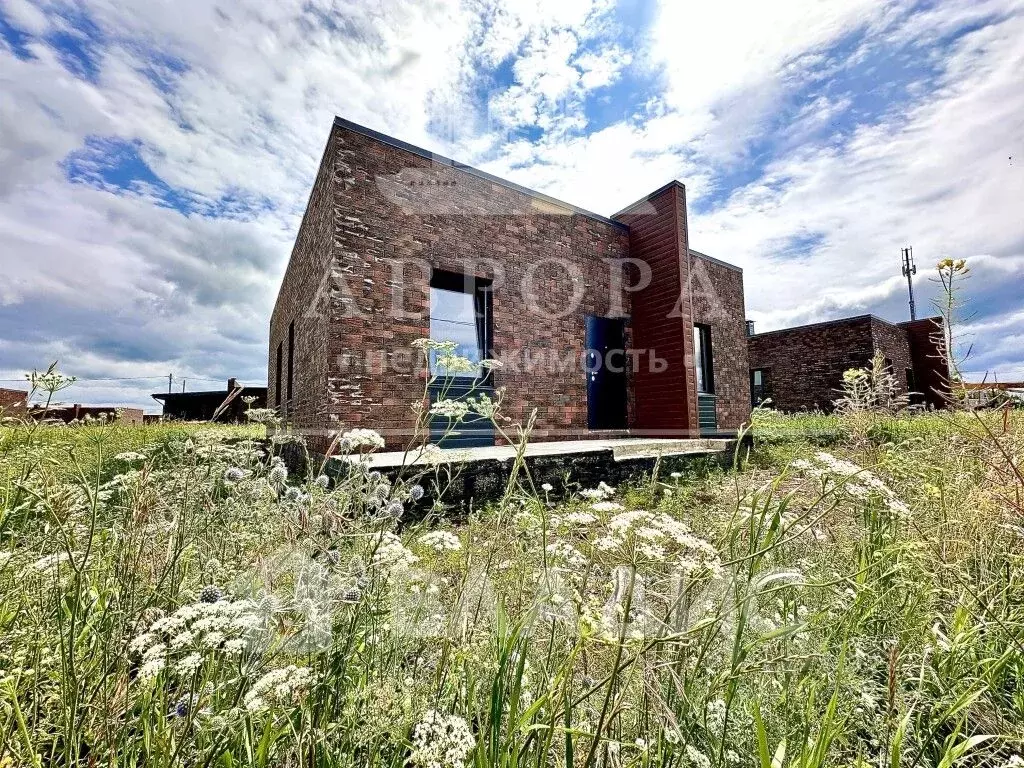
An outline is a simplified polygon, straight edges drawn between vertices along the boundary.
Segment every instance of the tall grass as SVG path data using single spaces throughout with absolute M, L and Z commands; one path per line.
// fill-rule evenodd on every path
M 0 434 L 0 765 L 307 766 L 889 766 L 1018 765 L 1024 726 L 1024 589 L 1020 465 L 1024 439 L 1021 417 L 891 417 L 871 441 L 854 440 L 843 417 L 784 417 L 761 414 L 754 454 L 737 470 L 638 478 L 628 488 L 532 487 L 522 472 L 499 503 L 458 518 L 436 507 L 419 523 L 406 520 L 434 476 L 419 469 L 391 482 L 358 459 L 375 444 L 365 432 L 340 441 L 350 457 L 331 476 L 292 477 L 255 431 L 167 427 L 8 428 Z

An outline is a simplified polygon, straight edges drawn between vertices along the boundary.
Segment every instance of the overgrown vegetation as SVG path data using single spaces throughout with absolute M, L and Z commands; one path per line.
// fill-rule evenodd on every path
M 753 448 L 739 470 L 638 478 L 629 488 L 538 487 L 521 471 L 500 503 L 458 519 L 438 507 L 416 522 L 412 513 L 434 476 L 423 471 L 390 482 L 359 459 L 380 443 L 365 429 L 338 439 L 349 460 L 332 462 L 332 476 L 293 477 L 253 428 L 13 425 L 0 431 L 0 765 L 630 766 L 1017 766 L 1024 732 L 1024 591 L 1020 413 L 880 415 L 863 441 L 849 415 L 792 417 L 759 411 Z

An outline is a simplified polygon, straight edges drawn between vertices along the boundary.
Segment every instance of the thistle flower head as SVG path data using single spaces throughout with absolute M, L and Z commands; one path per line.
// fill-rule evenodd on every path
M 271 484 L 275 486 L 282 486 L 287 481 L 288 473 L 287 468 L 280 464 L 275 464 L 270 470 L 268 474 L 268 479 Z
M 223 599 L 224 595 L 223 591 L 215 585 L 210 584 L 203 587 L 200 591 L 198 598 L 200 603 L 215 603 Z

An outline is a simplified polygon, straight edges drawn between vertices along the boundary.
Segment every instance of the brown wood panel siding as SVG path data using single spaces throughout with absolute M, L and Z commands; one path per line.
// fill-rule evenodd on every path
M 649 286 L 631 295 L 631 325 L 633 349 L 645 351 L 634 373 L 635 403 L 632 428 L 638 434 L 667 435 L 690 435 L 698 432 L 696 395 L 691 371 L 692 355 L 692 309 L 688 293 L 689 273 L 685 189 L 681 184 L 674 183 L 615 217 L 630 227 L 630 257 L 647 262 L 653 274 Z M 664 371 L 651 370 L 650 362 L 654 356 L 668 364 Z

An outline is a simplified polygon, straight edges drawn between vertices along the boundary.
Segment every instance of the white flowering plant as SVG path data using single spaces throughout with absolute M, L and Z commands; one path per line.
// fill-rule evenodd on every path
M 373 463 L 391 435 L 370 425 L 337 431 L 340 460 L 293 463 L 283 442 L 265 439 L 262 425 L 18 425 L 0 428 L 0 722 L 0 765 L 283 765 L 466 768 L 485 765 L 702 766 L 789 765 L 1018 765 L 1024 705 L 1017 693 L 1024 654 L 1024 531 L 1018 506 L 1024 427 L 1015 416 L 892 416 L 885 445 L 843 438 L 847 416 L 757 414 L 753 445 L 735 468 L 614 466 L 615 475 L 580 481 L 570 463 L 547 485 L 523 461 L 496 500 L 462 513 L 447 501 L 446 455 L 426 441 L 429 423 L 490 417 L 515 446 L 530 434 L 502 420 L 500 395 L 477 390 L 471 397 L 436 397 L 415 414 L 420 433 L 401 472 L 384 472 Z

